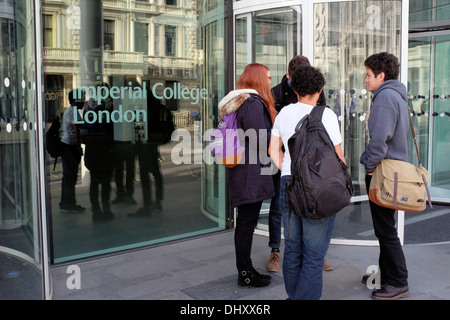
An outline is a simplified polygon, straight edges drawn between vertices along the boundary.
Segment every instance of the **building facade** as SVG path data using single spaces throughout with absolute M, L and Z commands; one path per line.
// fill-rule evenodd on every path
M 326 76 L 326 102 L 338 116 L 343 138 L 343 147 L 355 186 L 353 202 L 338 215 L 333 236 L 333 243 L 375 245 L 364 182 L 364 169 L 358 160 L 368 141 L 367 123 L 371 96 L 366 90 L 364 60 L 373 53 L 387 51 L 399 57 L 401 62 L 401 81 L 407 85 L 411 111 L 423 164 L 431 173 L 431 197 L 434 202 L 447 204 L 450 200 L 450 168 L 447 163 L 450 119 L 449 107 L 450 0 L 406 1 L 242 0 L 238 1 L 176 0 L 2 0 L 0 4 L 1 39 L 0 76 L 0 245 L 1 287 L 12 289 L 0 293 L 0 299 L 51 299 L 51 266 L 221 231 L 233 227 L 235 211 L 228 206 L 226 170 L 215 162 L 209 151 L 209 133 L 219 122 L 217 104 L 233 87 L 245 65 L 254 61 L 270 67 L 273 87 L 281 80 L 292 57 L 298 54 L 306 55 Z M 78 208 L 64 206 L 69 173 L 67 155 L 54 159 L 47 151 L 46 134 L 55 119 L 67 119 L 69 114 L 75 119 L 81 144 L 80 159 L 72 192 Z M 155 131 L 169 114 L 175 126 L 170 141 L 155 140 L 160 132 Z M 267 235 L 268 201 L 263 206 L 257 232 Z M 409 215 L 399 211 L 398 224 L 402 242 Z M 70 109 L 69 93 L 74 90 L 79 93 L 77 103 Z M 417 164 L 414 147 L 410 141 L 410 161 Z M 28 281 L 33 290 L 21 290 L 20 281 Z

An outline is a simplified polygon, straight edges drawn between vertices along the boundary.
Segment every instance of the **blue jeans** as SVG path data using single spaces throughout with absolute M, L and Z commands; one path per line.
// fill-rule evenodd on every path
M 284 227 L 285 245 L 283 263 L 283 274 L 286 291 L 290 300 L 316 300 L 320 299 L 322 292 L 323 280 L 322 275 L 323 271 L 324 259 L 328 250 L 334 226 L 335 215 L 319 220 L 311 220 L 299 217 L 293 213 L 289 215 L 289 198 L 285 188 L 286 184 L 290 181 L 290 176 L 282 176 L 280 184 L 280 206 L 282 211 Z
M 268 226 L 269 228 L 269 246 L 273 249 L 279 249 L 281 241 L 281 228 L 282 218 L 281 211 L 279 203 L 280 181 L 280 170 L 273 176 L 274 187 L 276 195 L 271 199 L 271 202 L 269 212 Z

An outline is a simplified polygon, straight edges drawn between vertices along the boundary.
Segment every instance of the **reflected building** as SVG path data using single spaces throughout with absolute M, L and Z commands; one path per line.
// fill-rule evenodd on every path
M 43 37 L 46 89 L 45 96 L 49 118 L 67 106 L 66 92 L 77 86 L 88 86 L 103 82 L 118 87 L 129 87 L 128 79 L 135 78 L 141 85 L 146 81 L 149 91 L 157 84 L 154 91 L 174 114 L 177 122 L 182 128 L 191 124 L 192 115 L 200 114 L 200 102 L 190 97 L 181 99 L 171 95 L 169 89 L 165 95 L 164 88 L 175 90 L 179 87 L 188 89 L 201 88 L 203 53 L 199 45 L 197 19 L 197 2 L 192 0 L 158 0 L 152 1 L 116 0 L 69 0 L 65 1 L 43 1 L 43 13 L 44 33 Z

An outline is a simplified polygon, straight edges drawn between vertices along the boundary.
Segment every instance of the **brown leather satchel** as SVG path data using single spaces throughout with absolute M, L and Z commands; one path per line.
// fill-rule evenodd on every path
M 428 195 L 428 201 L 431 208 L 432 208 L 430 192 L 428 186 L 430 174 L 422 165 L 412 121 L 410 114 L 410 125 L 419 162 L 419 166 L 417 167 L 407 162 L 398 160 L 388 159 L 382 160 L 377 166 L 372 177 L 369 190 L 369 199 L 378 205 L 384 207 L 411 212 L 420 212 L 426 209 L 426 198 Z

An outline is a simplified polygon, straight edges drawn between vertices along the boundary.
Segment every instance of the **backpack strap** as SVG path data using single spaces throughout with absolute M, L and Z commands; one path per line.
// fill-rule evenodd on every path
M 323 106 L 314 106 L 309 114 L 307 114 L 303 117 L 300 120 L 296 126 L 295 131 L 296 132 L 298 132 L 299 131 L 301 126 L 305 120 L 305 119 L 309 118 L 310 122 L 315 121 L 322 121 L 322 116 L 324 111 L 327 106 L 321 105 Z
M 301 118 L 296 126 L 295 131 L 296 132 L 297 132 L 301 129 L 300 128 L 305 120 L 309 117 L 309 114 L 306 114 L 305 116 Z
M 323 112 L 327 106 L 323 105 L 319 106 L 317 106 L 313 107 L 312 111 L 310 113 L 311 118 L 315 120 L 316 121 L 322 121 Z

